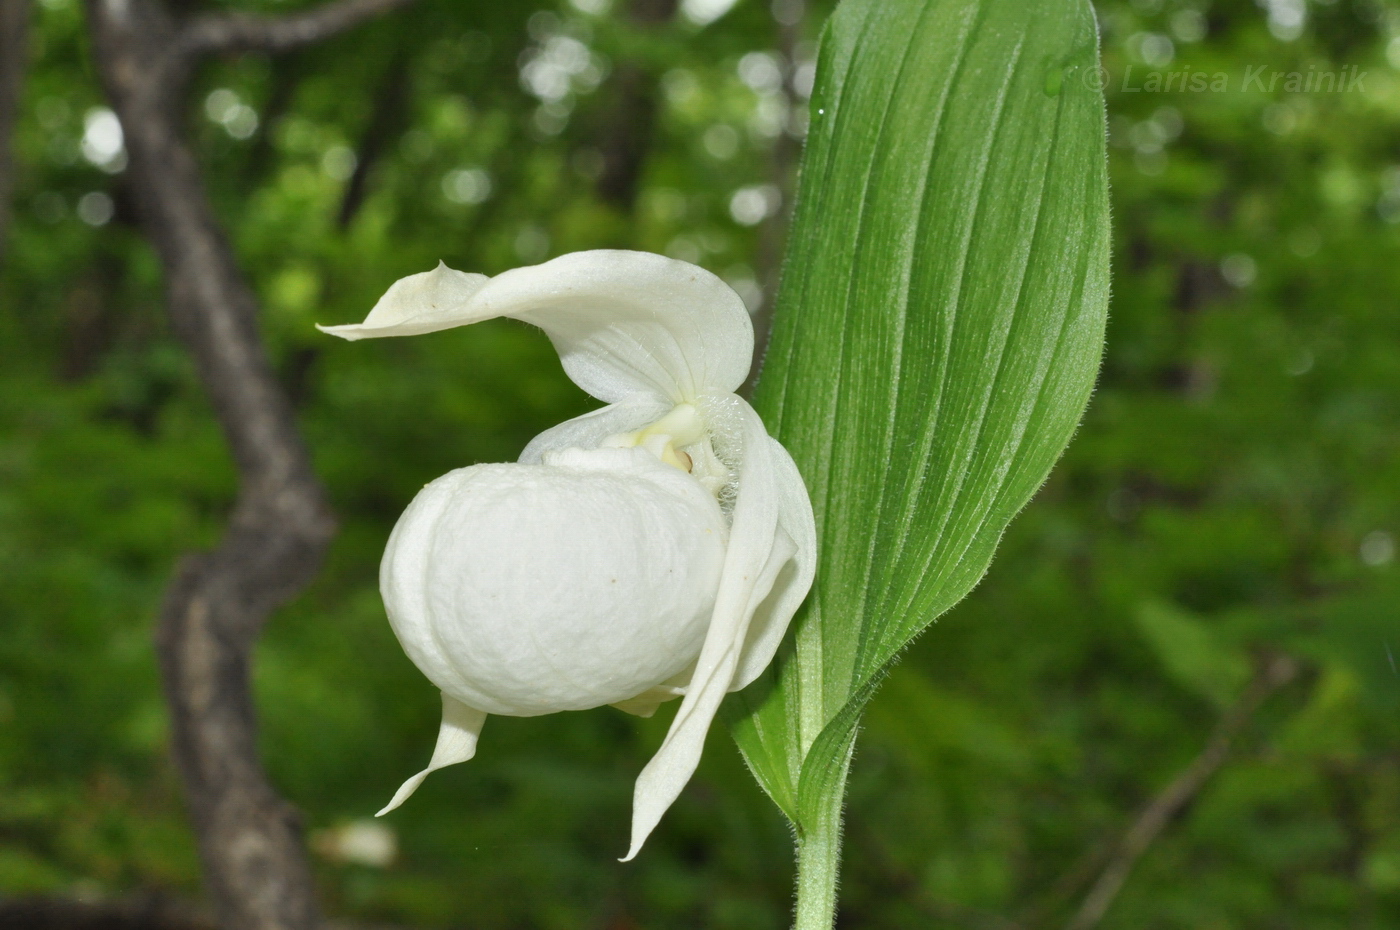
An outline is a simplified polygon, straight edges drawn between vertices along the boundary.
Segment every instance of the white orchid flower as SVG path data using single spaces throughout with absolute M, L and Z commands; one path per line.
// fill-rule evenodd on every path
M 491 277 L 439 268 L 396 281 L 362 324 L 322 328 L 346 339 L 423 334 L 503 316 L 534 324 L 548 333 L 571 379 L 608 406 L 554 427 L 530 441 L 517 464 L 487 464 L 458 469 L 430 483 L 407 508 L 390 537 L 381 566 L 381 591 L 394 631 L 409 657 L 442 692 L 443 720 L 430 766 L 404 784 L 381 814 L 396 808 L 436 769 L 472 758 L 486 715 L 529 716 L 608 705 L 649 717 L 661 702 L 684 696 L 665 741 L 637 780 L 629 861 L 693 775 L 710 725 L 725 694 L 748 685 L 769 664 L 814 575 L 816 540 L 810 500 L 794 462 L 737 391 L 750 367 L 754 331 L 742 301 L 723 281 L 697 266 L 648 253 L 590 250 Z

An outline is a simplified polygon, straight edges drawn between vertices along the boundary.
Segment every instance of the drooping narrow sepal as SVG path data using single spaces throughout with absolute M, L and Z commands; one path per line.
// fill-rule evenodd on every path
M 456 700 L 444 693 L 442 697 L 443 714 L 437 742 L 428 767 L 410 778 L 400 787 L 391 800 L 376 816 L 382 816 L 396 809 L 418 789 L 429 774 L 447 766 L 467 761 L 474 757 L 480 732 L 487 715 Z

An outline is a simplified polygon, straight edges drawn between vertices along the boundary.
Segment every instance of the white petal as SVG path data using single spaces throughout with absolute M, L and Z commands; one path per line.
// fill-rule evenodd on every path
M 814 534 L 809 541 L 804 528 L 811 518 L 805 490 L 785 451 L 767 435 L 755 411 L 739 397 L 730 398 L 741 443 L 738 484 L 725 567 L 706 639 L 685 697 L 662 746 L 638 778 L 635 790 L 631 846 L 623 861 L 631 860 L 693 774 L 700 758 L 708 729 L 725 694 L 734 687 L 754 614 L 769 597 L 779 579 L 791 588 L 775 598 L 773 614 L 765 620 L 764 649 L 776 632 L 777 640 L 811 583 L 808 566 L 815 550 Z M 797 558 L 798 570 L 784 573 L 785 565 Z
M 755 611 L 730 691 L 738 691 L 753 682 L 772 661 L 792 618 L 810 590 L 815 574 L 817 559 L 817 540 L 814 518 L 809 496 L 797 467 L 785 448 L 770 437 L 773 461 L 778 477 L 780 542 L 790 546 L 790 556 L 779 556 L 781 571 L 769 594 Z
M 522 464 L 541 464 L 543 453 L 573 448 L 596 449 L 606 439 L 614 435 L 636 431 L 658 420 L 668 412 L 669 405 L 644 395 L 627 402 L 609 405 L 557 425 L 535 436 L 522 452 L 518 460 Z
M 461 703 L 444 693 L 442 697 L 443 712 L 439 735 L 429 766 L 409 779 L 400 787 L 391 800 L 376 816 L 382 816 L 397 808 L 414 793 L 430 773 L 446 766 L 470 760 L 475 754 L 479 735 L 487 714 Z
M 675 404 L 736 390 L 749 372 L 753 345 L 752 324 L 741 298 L 719 278 L 700 267 L 651 253 L 613 250 L 571 253 L 539 265 L 511 270 L 492 278 L 473 292 L 478 277 L 442 269 L 395 283 L 362 326 L 328 327 L 324 331 L 350 338 L 421 333 L 503 316 L 522 320 L 543 328 L 553 342 L 570 377 L 593 396 L 612 404 L 641 393 L 662 397 Z
M 644 718 L 652 717 L 661 704 L 682 696 L 686 690 L 683 686 L 673 685 L 662 685 L 650 689 L 632 698 L 614 703 L 610 706 L 632 715 Z M 686 675 L 687 680 L 690 674 L 689 670 Z
M 490 280 L 486 275 L 466 273 L 450 269 L 442 262 L 432 271 L 409 276 L 394 283 L 371 311 L 363 324 L 326 327 L 318 325 L 320 331 L 353 341 L 366 338 L 416 335 L 438 331 L 477 321 L 463 316 L 470 315 L 469 301 Z

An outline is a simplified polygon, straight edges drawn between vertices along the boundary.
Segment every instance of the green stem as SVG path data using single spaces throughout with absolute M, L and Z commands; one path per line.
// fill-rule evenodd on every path
M 794 930 L 831 930 L 835 919 L 841 848 L 842 809 L 845 791 L 845 771 L 827 799 L 820 816 L 799 833 L 796 843 L 797 874 Z

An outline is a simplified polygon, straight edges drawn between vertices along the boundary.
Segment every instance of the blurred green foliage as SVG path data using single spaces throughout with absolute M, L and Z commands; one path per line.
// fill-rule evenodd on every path
M 1218 776 L 1137 864 L 1105 928 L 1388 928 L 1400 926 L 1400 575 L 1400 312 L 1400 8 L 1380 0 L 1115 0 L 1100 5 L 1110 110 L 1116 227 L 1115 292 L 1102 384 L 1067 458 L 1006 538 L 986 582 L 912 648 L 871 707 L 853 773 L 842 920 L 859 928 L 1061 926 L 1134 813 L 1195 757 L 1262 650 L 1287 650 L 1307 672 L 1264 705 Z M 591 405 L 565 378 L 542 335 L 508 322 L 387 343 L 333 344 L 310 325 L 358 320 L 392 280 L 438 261 L 487 274 L 581 247 L 625 246 L 666 252 L 711 267 L 754 302 L 770 266 L 777 140 L 802 126 L 781 93 L 780 26 L 801 4 L 746 0 L 704 25 L 721 3 L 687 0 L 676 24 L 640 30 L 600 0 L 487 5 L 425 0 L 409 11 L 286 59 L 236 58 L 205 67 L 188 115 L 214 198 L 264 306 L 263 328 L 344 525 L 320 581 L 269 625 L 256 668 L 267 762 L 277 784 L 304 812 L 329 910 L 355 920 L 488 928 L 783 927 L 792 875 L 786 827 L 717 731 L 698 776 L 636 863 L 621 866 L 633 779 L 663 735 L 667 717 L 640 723 L 609 709 L 528 720 L 491 719 L 477 760 L 437 774 L 388 824 L 399 848 L 391 863 L 374 865 L 353 830 L 431 753 L 438 697 L 395 646 L 376 592 L 376 563 L 388 530 L 417 487 L 456 466 L 513 458 L 532 434 Z M 139 236 L 103 119 L 76 0 L 43 0 L 20 128 L 17 206 L 0 296 L 0 895 L 198 895 L 198 864 L 171 772 L 150 623 L 178 555 L 217 538 L 234 475 L 190 365 L 167 330 L 155 258 Z M 655 74 L 660 111 L 634 209 L 608 204 L 594 188 L 621 66 Z M 379 101 L 395 92 L 363 202 L 342 229 L 343 198 Z M 1351 66 L 1365 78 L 1341 94 L 1245 84 L 1250 72 L 1332 73 Z M 1145 90 L 1152 71 L 1225 74 L 1223 91 Z M 799 88 L 826 5 L 813 5 L 794 47 Z

